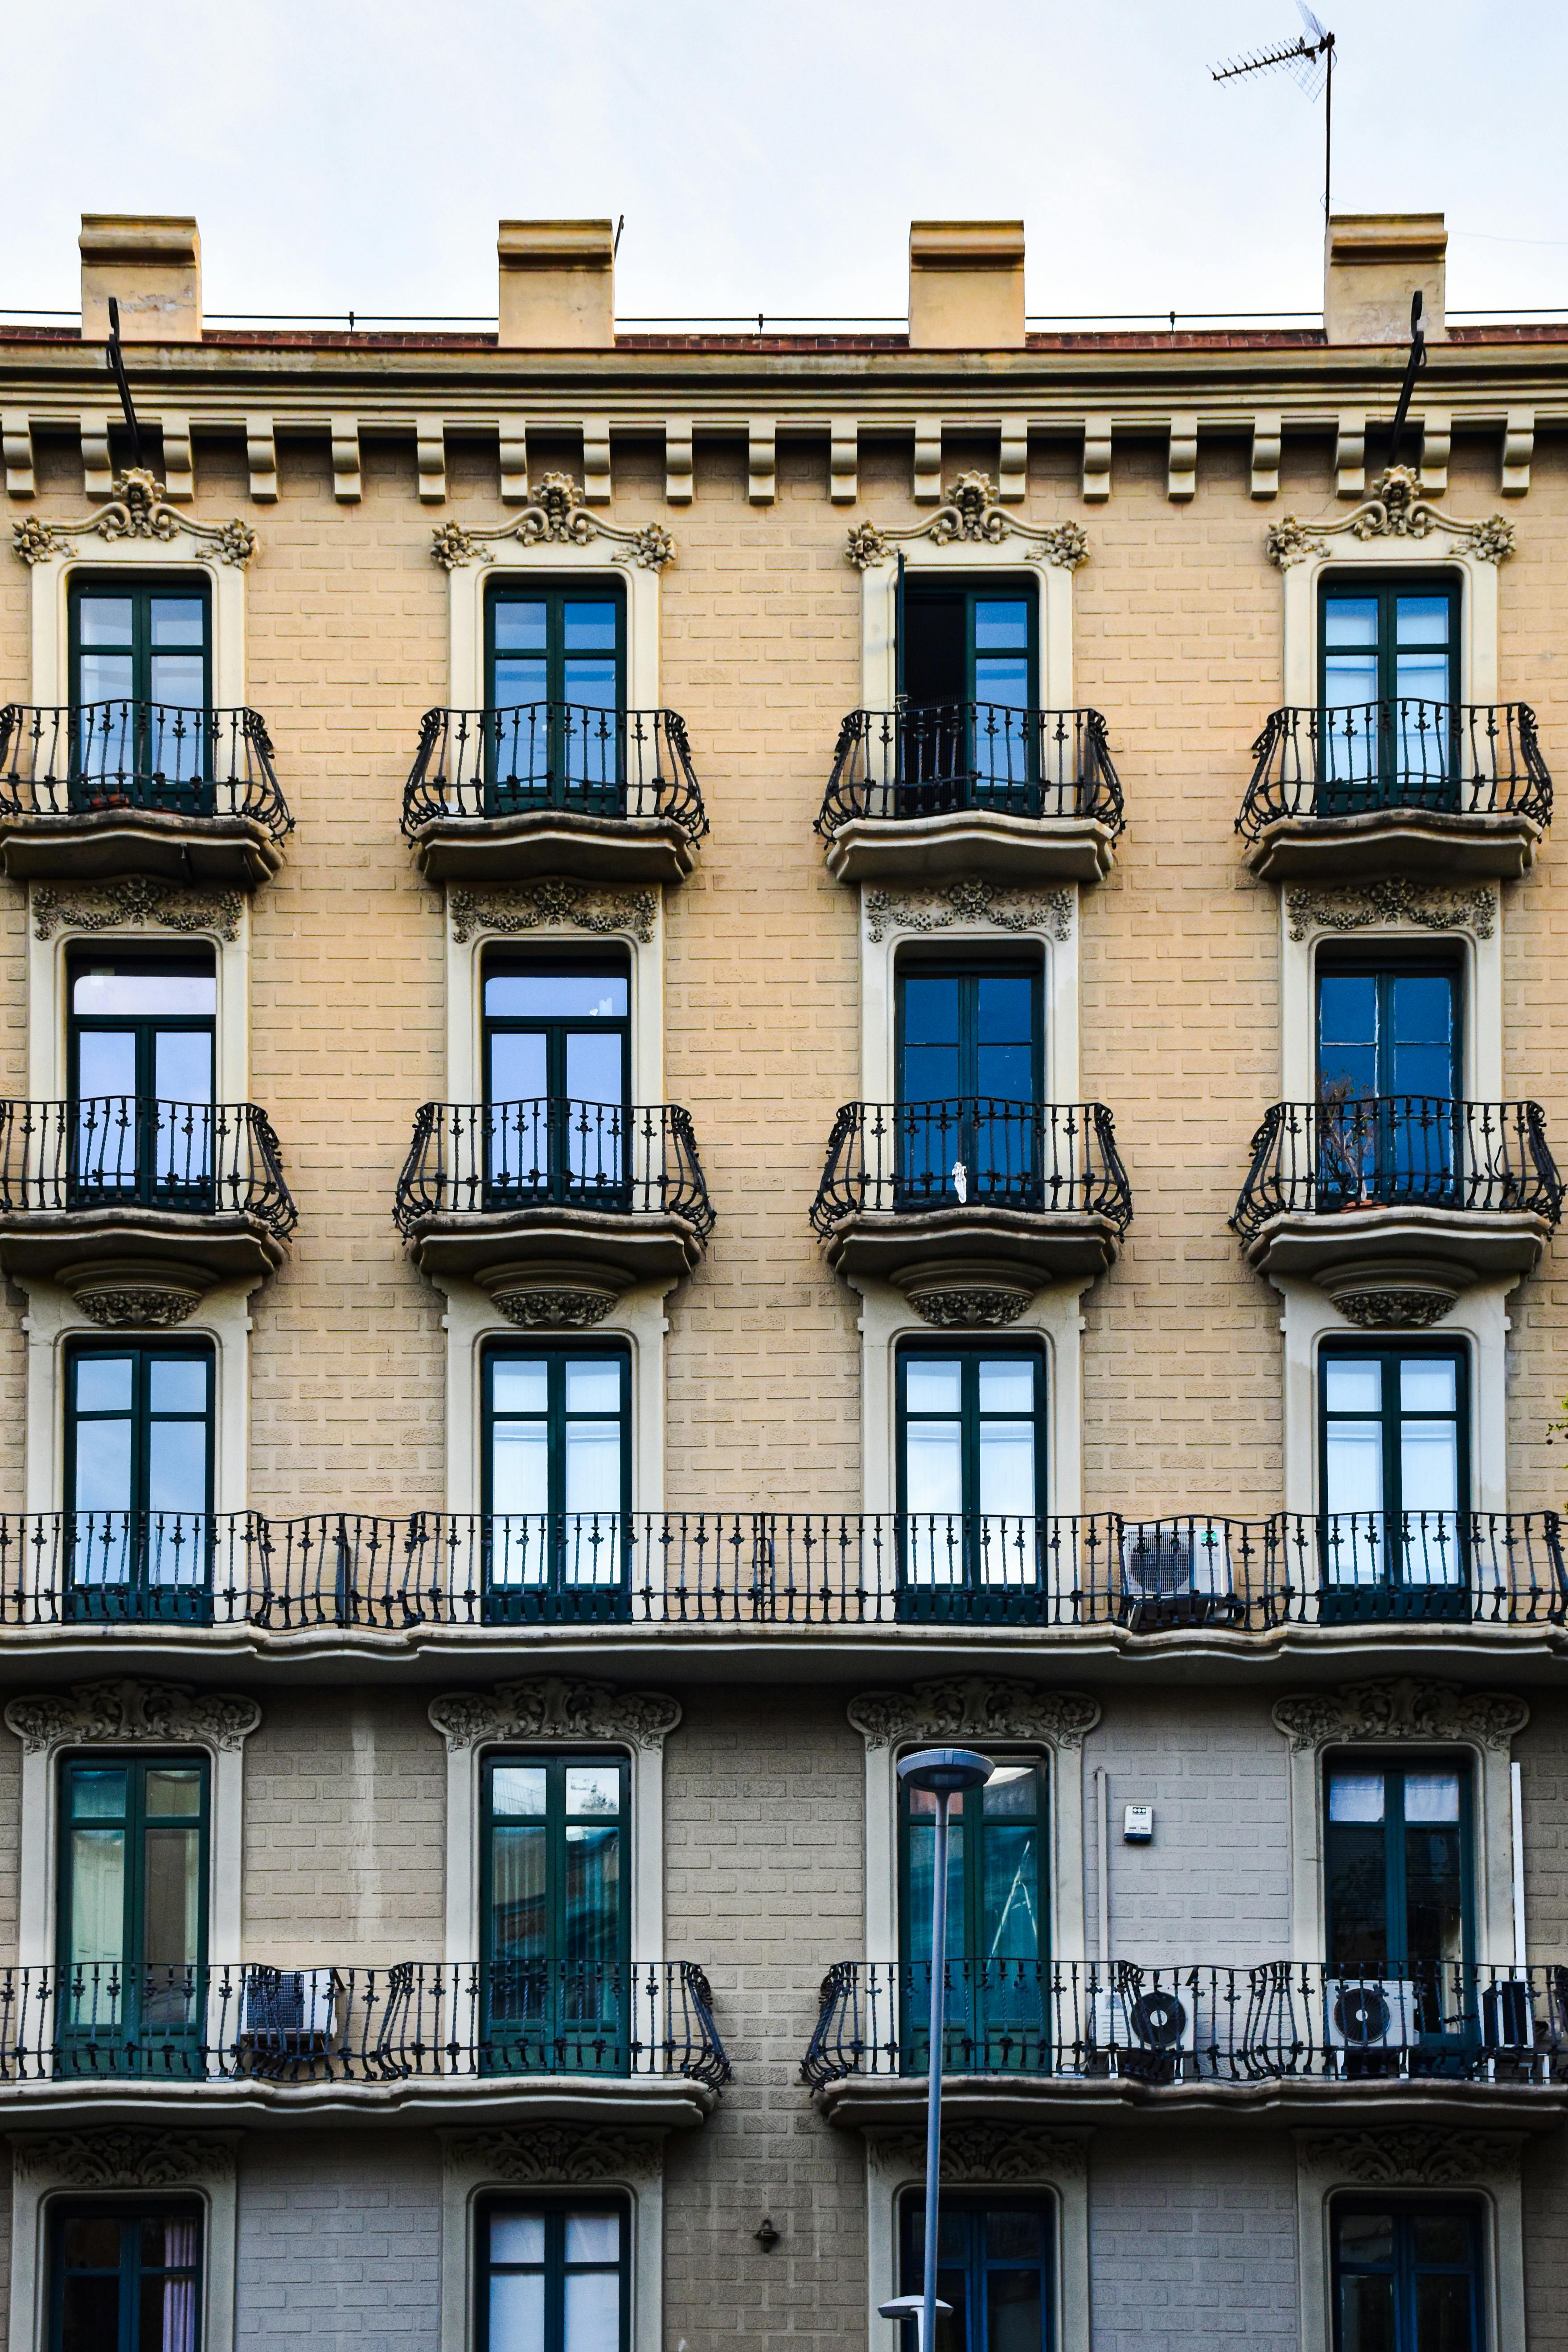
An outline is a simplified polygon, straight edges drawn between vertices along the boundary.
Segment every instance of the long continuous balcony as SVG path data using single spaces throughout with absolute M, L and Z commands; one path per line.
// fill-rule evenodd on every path
M 0 1265 L 9 1274 L 60 1279 L 82 1296 L 163 1282 L 172 1301 L 184 1290 L 191 1301 L 216 1281 L 273 1271 L 282 1262 L 298 1214 L 282 1173 L 279 1139 L 264 1112 L 252 1104 L 183 1103 L 126 1096 L 92 1097 L 72 1102 L 0 1102 Z
M 1170 1967 L 962 1958 L 946 1962 L 943 2072 L 954 2108 L 984 2113 L 986 2102 L 1030 2092 L 1049 2105 L 1088 2108 L 1163 2094 L 1162 2105 L 1260 2105 L 1337 2113 L 1358 2101 L 1452 2094 L 1485 2104 L 1568 2106 L 1568 1967 L 1436 1963 L 1383 1979 L 1302 1961 L 1267 1961 L 1252 1967 Z M 820 2015 L 803 2064 L 803 2076 L 844 2119 L 872 2120 L 919 2108 L 930 2063 L 930 1963 L 874 1963 L 837 1962 L 823 1981 Z
M 1258 1270 L 1313 1280 L 1342 1303 L 1403 1295 L 1406 1321 L 1434 1321 L 1475 1281 L 1531 1271 L 1561 1216 L 1564 1187 L 1546 1139 L 1543 1112 L 1532 1102 L 1478 1103 L 1422 1095 L 1336 1098 L 1274 1105 L 1252 1139 L 1252 1163 L 1230 1222 Z M 1385 1320 L 1352 1304 L 1352 1319 Z
M 1110 752 L 1104 718 L 1095 709 L 1040 710 L 973 701 L 850 712 L 844 719 L 816 830 L 826 839 L 828 871 L 845 881 L 949 879 L 978 874 L 1013 881 L 1098 880 L 1109 874 L 1124 818 L 1121 789 Z
M 0 866 L 15 879 L 77 879 L 140 874 L 180 881 L 253 887 L 277 871 L 292 821 L 279 788 L 266 724 L 252 709 L 199 709 L 144 701 L 115 700 L 70 707 L 41 708 L 11 704 L 0 709 Z
M 424 1272 L 479 1278 L 499 1297 L 541 1299 L 552 1282 L 568 1294 L 600 1295 L 607 1301 L 634 1281 L 689 1272 L 700 1262 L 714 1221 L 689 1112 L 676 1105 L 629 1107 L 554 1097 L 475 1106 L 426 1103 L 416 1114 L 413 1141 L 396 1186 L 394 1219 Z M 517 1311 L 542 1318 L 543 1307 Z
M 415 845 L 421 870 L 433 879 L 483 884 L 558 874 L 588 881 L 679 882 L 689 872 L 708 825 L 683 718 L 669 710 L 618 711 L 560 702 L 539 702 L 513 707 L 427 711 L 405 793 L 402 829 Z
M 1256 764 L 1236 826 L 1247 843 L 1247 862 L 1262 878 L 1363 881 L 1400 872 L 1514 878 L 1529 870 L 1552 814 L 1552 782 L 1541 752 L 1533 711 L 1527 704 L 1469 705 L 1401 698 L 1352 706 L 1282 709 L 1272 713 L 1252 749 Z
M 942 1301 L 982 1291 L 1013 1302 L 1014 1315 L 1045 1282 L 1103 1271 L 1113 1261 L 1131 1214 L 1131 1189 L 1116 1147 L 1112 1117 L 1105 1106 L 1024 1103 L 978 1097 L 902 1104 L 847 1103 L 837 1115 L 811 1218 L 830 1265 L 850 1276 L 869 1275 L 895 1282 L 934 1321 L 949 1319 Z M 1009 1320 L 1005 1306 L 993 1319 Z
M 0 2104 L 16 2109 L 132 2084 L 152 2092 L 165 2084 L 184 2097 L 310 2110 L 438 2099 L 444 2087 L 576 2082 L 609 2090 L 597 2111 L 615 2116 L 614 2084 L 624 2084 L 626 2113 L 646 2116 L 662 2084 L 670 2121 L 700 2121 L 731 2071 L 712 2015 L 712 1995 L 703 1970 L 692 1962 L 629 1963 L 510 1959 L 487 1963 L 402 1962 L 384 1967 L 79 1963 L 0 1969 Z
M 330 1513 L 272 1520 L 260 1514 L 62 1512 L 0 1516 L 0 1630 L 239 1627 L 275 1635 L 335 1632 L 405 1635 L 536 1626 L 768 1630 L 1026 1627 L 1065 1636 L 1218 1638 L 1228 1647 L 1287 1628 L 1462 1624 L 1542 1631 L 1568 1623 L 1568 1574 L 1560 1515 L 1438 1511 L 1276 1514 L 1255 1520 L 1197 1513 L 1137 1520 L 1117 1513 L 1051 1517 L 714 1510 L 515 1515 Z

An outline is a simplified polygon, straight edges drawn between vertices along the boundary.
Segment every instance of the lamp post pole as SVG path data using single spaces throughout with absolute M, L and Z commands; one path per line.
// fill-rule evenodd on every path
M 935 2352 L 935 2318 L 949 2307 L 939 2305 L 936 2297 L 940 2187 L 942 2083 L 944 2031 L 948 1853 L 952 1796 L 982 1788 L 992 1776 L 992 1762 L 973 1751 L 949 1749 L 922 1750 L 900 1761 L 898 1774 L 906 1790 L 930 1794 L 935 1802 L 930 1976 L 928 2102 L 922 2292 L 918 2304 L 921 2322 L 918 2352 Z M 908 2316 L 916 2298 L 901 2297 L 883 2308 L 884 2316 Z

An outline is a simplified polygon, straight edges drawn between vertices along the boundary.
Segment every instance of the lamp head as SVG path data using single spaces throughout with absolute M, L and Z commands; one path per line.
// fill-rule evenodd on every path
M 893 2320 L 920 2319 L 923 2310 L 923 2296 L 916 2294 L 896 2298 L 879 2306 L 879 2315 Z M 934 2312 L 939 2316 L 951 2316 L 952 2307 L 939 2299 L 934 2304 Z
M 984 1786 L 991 1779 L 994 1767 L 987 1758 L 971 1750 L 943 1748 L 921 1750 L 901 1759 L 897 1768 L 900 1783 L 907 1788 L 925 1793 L 952 1795 Z

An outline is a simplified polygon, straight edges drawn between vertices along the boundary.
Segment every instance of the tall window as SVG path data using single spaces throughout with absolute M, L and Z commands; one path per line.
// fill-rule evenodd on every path
M 899 1190 L 901 1204 L 910 1208 L 985 1198 L 1005 1205 L 1030 1206 L 1038 1198 L 1042 1166 L 1038 1113 L 1043 1074 L 1043 985 L 1038 964 L 988 964 L 971 967 L 907 961 L 898 970 Z
M 944 584 L 905 583 L 900 626 L 903 749 L 900 814 L 919 816 L 973 803 L 1031 814 L 1029 788 L 1038 786 L 1039 762 L 1037 732 L 1031 718 L 1037 663 L 1036 603 L 1032 588 Z
M 479 2352 L 626 2352 L 629 2342 L 629 2218 L 624 2198 L 499 2200 L 481 2209 L 479 2219 L 480 2273 Z
M 628 1206 L 632 1156 L 626 1119 L 630 1084 L 629 971 L 625 954 L 580 959 L 511 954 L 489 957 L 484 967 L 483 1012 L 488 1191 L 498 1207 L 513 1196 L 570 1200 L 580 1205 L 621 1209 Z
M 625 2072 L 633 2021 L 628 1982 L 629 1916 L 628 1900 L 629 1767 L 623 1758 L 604 1755 L 492 1756 L 484 1762 L 483 1871 L 486 2045 L 494 2072 Z
M 133 1200 L 144 1205 L 201 1210 L 212 1206 L 216 980 L 211 951 L 185 955 L 84 950 L 70 962 L 67 1083 L 73 1108 L 69 1180 L 73 1200 L 81 1206 L 101 1201 Z
M 1381 805 L 1452 807 L 1456 796 L 1455 705 L 1458 673 L 1458 589 L 1441 583 L 1392 580 L 1379 584 L 1324 585 L 1321 612 L 1323 753 L 1319 803 L 1323 814 L 1344 814 Z
M 548 1608 L 598 1614 L 625 1605 L 625 1520 L 630 1509 L 630 1361 L 625 1348 L 502 1347 L 488 1350 L 483 1366 L 483 1469 L 481 1507 L 489 1520 L 488 1606 L 498 1616 L 529 1616 Z
M 88 808 L 122 804 L 127 801 L 197 814 L 211 813 L 205 714 L 210 704 L 209 604 L 205 583 L 129 583 L 122 581 L 74 583 L 70 601 L 70 667 L 74 739 L 72 804 Z
M 910 1346 L 898 1358 L 898 1507 L 904 1518 L 905 1601 L 938 1613 L 959 1602 L 968 1613 L 979 1596 L 1003 1613 L 1038 1590 L 1037 1525 L 1045 1505 L 1046 1377 L 1044 1357 L 1037 1348 L 973 1346 L 934 1349 Z
M 1475 2030 L 1479 2021 L 1467 1965 L 1473 1959 L 1473 1882 L 1470 1781 L 1468 1767 L 1443 1759 L 1404 1770 L 1360 1760 L 1331 1763 L 1326 1774 L 1325 1885 L 1328 1932 L 1328 2043 L 1386 2064 L 1414 2054 L 1417 2065 L 1441 2063 L 1442 2043 Z
M 1400 2200 L 1336 2198 L 1332 2209 L 1333 2286 L 1336 2352 L 1482 2352 L 1480 2212 L 1473 2203 L 1456 2200 L 1411 2203 Z
M 61 2063 L 67 2071 L 112 2070 L 165 2075 L 200 2074 L 208 1869 L 208 1774 L 205 1759 L 68 1760 L 62 1766 L 58 1958 L 64 1979 L 60 1998 Z
M 936 2352 L 1049 2352 L 1052 2337 L 1051 2268 L 1052 2206 L 1046 2199 L 949 2192 L 942 2196 L 939 2223 L 938 2294 L 952 2315 L 937 2320 Z M 921 2199 L 906 2194 L 901 2206 L 901 2293 L 918 2294 L 923 2286 L 924 2211 Z M 917 2321 L 903 2324 L 905 2352 L 916 2352 Z
M 199 2352 L 203 2220 L 199 2206 L 185 2203 L 129 2204 L 121 2201 L 98 2206 L 73 2204 L 51 2210 L 48 2341 L 50 2352 Z
M 200 1615 L 206 1603 L 214 1471 L 212 1349 L 203 1343 L 149 1345 L 95 1343 L 72 1348 L 66 1363 L 65 1503 L 71 1611 L 78 1615 Z
M 537 590 L 512 586 L 493 590 L 487 603 L 487 702 L 491 710 L 489 782 L 494 814 L 522 813 L 532 807 L 569 805 L 602 814 L 622 814 L 625 795 L 622 732 L 624 703 L 624 603 L 618 593 L 605 587 Z
M 1318 980 L 1318 1183 L 1321 1207 L 1331 1208 L 1407 1199 L 1443 1201 L 1451 1197 L 1463 1161 L 1465 1131 L 1458 1099 L 1462 1093 L 1459 972 L 1452 965 L 1426 961 L 1324 965 Z
M 947 1935 L 948 1991 L 944 2066 L 956 2071 L 994 2071 L 1038 2065 L 1048 2026 L 1048 2008 L 1039 1966 L 1047 1952 L 1046 1767 L 1037 1757 L 1002 1758 L 984 1790 L 952 1800 L 950 1813 Z M 900 1910 L 906 1966 L 904 2044 L 913 2071 L 925 2072 L 928 2053 L 934 1801 L 928 1794 L 900 1792 Z
M 1325 1600 L 1340 1616 L 1398 1606 L 1421 1614 L 1462 1614 L 1467 1597 L 1464 1514 L 1468 1510 L 1468 1360 L 1462 1346 L 1402 1347 L 1390 1345 L 1323 1349 L 1320 1365 Z

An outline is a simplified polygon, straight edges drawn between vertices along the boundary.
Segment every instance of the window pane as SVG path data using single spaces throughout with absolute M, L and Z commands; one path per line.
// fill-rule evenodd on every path
M 179 1030 L 157 1032 L 153 1044 L 153 1094 L 159 1100 L 174 1103 L 206 1105 L 213 1097 L 213 1041 L 210 1033 Z M 178 1169 L 194 1172 L 196 1163 L 205 1164 L 205 1122 L 198 1122 L 193 1131 L 183 1125 L 175 1127 L 171 1139 L 174 1165 Z
M 565 1835 L 565 1959 L 584 1966 L 606 1967 L 618 1957 L 621 1837 L 619 1831 L 569 1826 Z M 590 2009 L 596 2009 L 593 1987 L 584 1989 Z
M 540 1019 L 626 1018 L 628 1010 L 629 982 L 626 976 L 567 971 L 552 973 L 489 973 L 485 981 L 485 1011 L 489 1016 Z
M 570 1423 L 565 1433 L 564 1507 L 570 1512 L 581 1514 L 615 1514 L 622 1507 L 621 1434 L 619 1423 Z
M 544 2352 L 544 2277 L 542 2271 L 531 2273 L 491 2273 L 489 2315 L 489 2352 Z
M 987 2276 L 987 2352 L 1039 2352 L 1043 2342 L 1040 2278 L 1037 2271 L 991 2271 Z
M 1400 1366 L 1401 1408 L 1405 1412 L 1454 1412 L 1457 1408 L 1457 1365 L 1453 1360 L 1437 1358 L 1416 1359 L 1404 1360 Z
M 1444 2213 L 1413 2215 L 1411 2222 L 1413 2251 L 1416 2263 L 1468 2266 L 1471 2260 L 1472 2232 L 1468 2216 L 1457 2210 Z
M 489 2224 L 489 2252 L 492 2263 L 542 2263 L 544 2259 L 544 2220 L 540 2214 L 498 2214 L 491 2215 Z
M 1041 2250 L 1041 2220 L 1036 2211 L 1002 2211 L 989 2213 L 984 2218 L 986 2250 L 991 2260 L 1012 2259 L 1022 2261 L 1037 2259 Z
M 1401 649 L 1414 646 L 1447 646 L 1449 629 L 1450 604 L 1447 597 L 1400 594 L 1395 601 L 1396 644 Z
M 82 1356 L 75 1360 L 76 1407 L 79 1412 L 130 1412 L 132 1402 L 132 1360 L 130 1357 Z
M 1032 1413 L 1035 1401 L 1035 1364 L 1026 1357 L 1013 1357 L 981 1362 L 978 1368 L 978 1409 L 983 1412 L 1005 1412 L 1017 1413 Z
M 984 1958 L 1034 1960 L 1038 1958 L 1040 1936 L 1037 1898 L 1038 1865 L 1037 1834 L 1033 1829 L 999 1826 L 988 1830 L 984 1841 Z
M 606 1032 L 595 1034 L 568 1034 L 565 1053 L 565 1085 L 567 1097 L 575 1101 L 619 1106 L 624 1100 L 624 1053 L 621 1034 Z M 589 1176 L 619 1177 L 616 1161 L 624 1134 L 623 1121 L 589 1124 L 585 1132 L 574 1132 L 570 1140 Z
M 1341 2212 L 1338 2217 L 1339 2245 L 1342 2261 L 1363 2264 L 1392 2263 L 1394 2249 L 1394 2221 L 1391 2213 Z
M 83 651 L 79 660 L 78 698 L 80 705 L 127 700 L 132 693 L 134 673 L 132 656 Z M 90 773 L 134 763 L 135 730 L 122 722 L 128 714 L 110 715 L 106 730 L 101 716 L 97 730 L 85 748 Z
M 1401 1432 L 1401 1500 L 1405 1512 L 1432 1511 L 1453 1512 L 1458 1505 L 1458 1430 L 1453 1424 L 1406 1423 Z
M 589 1412 L 618 1412 L 621 1400 L 621 1364 L 618 1359 L 606 1357 L 566 1362 L 565 1370 L 565 1409 L 568 1413 Z
M 548 1775 L 545 1767 L 496 1766 L 491 1769 L 491 1807 L 497 1817 L 543 1819 L 546 1812 Z
M 205 664 L 199 655 L 155 653 L 151 656 L 149 680 L 152 702 L 187 710 L 199 710 L 205 703 Z M 154 762 L 162 768 L 186 774 L 199 770 L 197 746 L 183 725 L 176 730 L 173 723 L 159 730 L 153 739 Z
M 105 2352 L 105 2348 L 119 2346 L 119 2278 L 70 2277 L 66 2280 L 62 2300 L 61 2352 Z
M 1405 1818 L 1408 1824 L 1458 1824 L 1460 1817 L 1460 1796 L 1459 1775 L 1455 1772 L 1423 1773 L 1406 1772 L 1404 1780 Z
M 620 2259 L 620 2223 L 618 2216 L 611 2213 L 568 2213 L 565 2220 L 564 2257 L 567 2263 L 616 2263 Z
M 547 1855 L 543 1826 L 497 1829 L 491 1839 L 491 1943 L 498 1960 L 531 1960 L 542 1956 L 546 1948 L 547 1913 L 546 1888 Z
M 1329 1778 L 1329 1817 L 1331 1822 L 1381 1823 L 1385 1818 L 1385 1784 L 1383 1773 L 1334 1772 Z
M 132 636 L 132 605 L 131 597 L 96 592 L 81 595 L 79 604 L 79 635 L 82 646 L 129 646 Z
M 548 1403 L 548 1367 L 545 1360 L 496 1357 L 491 1360 L 492 1409 L 497 1413 L 544 1413 Z
M 1389 2276 L 1350 2275 L 1341 2278 L 1342 2352 L 1397 2352 L 1394 2330 L 1394 2282 Z
M 1331 1412 L 1378 1413 L 1382 1408 L 1382 1367 L 1377 1361 L 1331 1357 L 1324 1360 L 1325 1408 Z
M 499 1516 L 538 1514 L 548 1510 L 548 1432 L 544 1423 L 498 1423 L 491 1432 L 491 1508 Z
M 1028 636 L 1028 605 L 1023 601 L 1002 601 L 977 598 L 974 607 L 974 640 L 977 652 L 1026 652 Z
M 150 639 L 153 649 L 185 648 L 202 649 L 205 642 L 205 604 L 201 598 L 155 595 L 150 601 Z
M 119 1961 L 124 1958 L 124 1832 L 119 1830 L 76 1830 L 72 1832 L 70 1853 L 70 1959 L 77 1963 Z
M 1375 647 L 1378 635 L 1378 605 L 1375 598 L 1356 598 L 1334 595 L 1325 598 L 1323 612 L 1325 646 L 1336 649 Z
M 567 2274 L 564 2283 L 564 2320 L 563 2352 L 618 2352 L 620 2296 L 618 2273 L 591 2273 Z
M 68 1783 L 72 1815 L 78 1820 L 120 1820 L 125 1816 L 128 1777 L 122 1769 L 73 1769 Z
M 963 1509 L 962 1468 L 962 1433 L 958 1423 L 922 1422 L 910 1424 L 906 1433 L 906 1506 L 910 1514 L 955 1513 Z
M 903 982 L 904 1031 L 907 1044 L 925 1045 L 950 1045 L 956 1048 L 959 1035 L 959 982 L 956 976 L 910 977 Z
M 147 1507 L 151 1511 L 203 1515 L 207 1508 L 207 1431 L 205 1420 L 154 1421 L 148 1431 L 148 1469 Z
M 195 2281 L 192 2278 L 175 2279 L 142 2278 L 140 2298 L 141 2315 L 140 2346 L 156 2347 L 156 2352 L 196 2352 Z
M 1040 1775 L 1038 1767 L 1028 1762 L 995 1765 L 992 1778 L 983 1790 L 983 1809 L 986 1818 L 1034 1814 L 1038 1808 Z
M 910 1413 L 940 1412 L 956 1415 L 961 1406 L 962 1367 L 958 1362 L 921 1356 L 910 1356 L 906 1362 L 906 1410 Z
M 498 651 L 543 652 L 547 643 L 547 607 L 542 600 L 496 599 L 493 605 L 494 643 Z
M 1468 2278 L 1447 2275 L 1418 2275 L 1415 2281 L 1416 2328 L 1415 2352 L 1471 2352 L 1471 2285 Z
M 74 1465 L 74 1501 L 77 1511 L 128 1511 L 132 1507 L 132 1425 L 129 1419 L 100 1420 L 79 1424 L 76 1433 Z
M 145 1865 L 143 1958 L 152 1963 L 191 1964 L 198 1958 L 199 1914 L 199 1836 L 195 1828 L 149 1829 L 145 1836 Z
M 975 982 L 977 1037 L 981 1045 L 1029 1044 L 1033 1032 L 1033 987 L 1029 979 L 1020 975 L 982 975 Z
M 154 1354 L 149 1364 L 149 1394 L 151 1410 L 155 1413 L 205 1413 L 207 1400 L 208 1359 Z
M 72 992 L 72 1009 L 77 1014 L 99 1017 L 209 1016 L 216 1014 L 216 980 L 213 974 L 186 970 L 163 973 L 132 970 L 121 971 L 97 968 L 76 973 Z
M 1380 1423 L 1331 1422 L 1326 1432 L 1325 1506 L 1330 1513 L 1374 1512 L 1383 1508 L 1383 1433 Z
M 567 654 L 616 651 L 617 607 L 612 603 L 586 603 L 574 599 L 564 602 L 563 608 L 563 642 Z
M 565 1804 L 568 1814 L 618 1814 L 621 1801 L 621 1774 L 615 1765 L 569 1767 L 566 1773 Z
M 978 1505 L 982 1513 L 1021 1516 L 1032 1513 L 1036 1507 L 1035 1433 L 1033 1423 L 987 1422 L 981 1425 L 979 1435 L 980 1489 Z
M 111 2217 L 73 2216 L 66 2221 L 62 2233 L 62 2245 L 65 2263 L 70 2268 L 108 2268 L 117 2266 L 120 2259 L 120 2222 Z
M 199 1769 L 148 1769 L 145 1783 L 145 1803 L 148 1815 L 154 1820 L 200 1818 L 203 1776 Z
M 83 1101 L 104 1097 L 133 1097 L 137 1090 L 136 1042 L 133 1033 L 86 1033 L 79 1036 L 77 1097 Z M 134 1164 L 135 1146 L 133 1127 L 123 1131 L 112 1129 L 106 1138 L 101 1129 L 90 1139 L 84 1133 L 81 1148 L 89 1171 L 114 1171 L 123 1160 L 128 1169 Z

